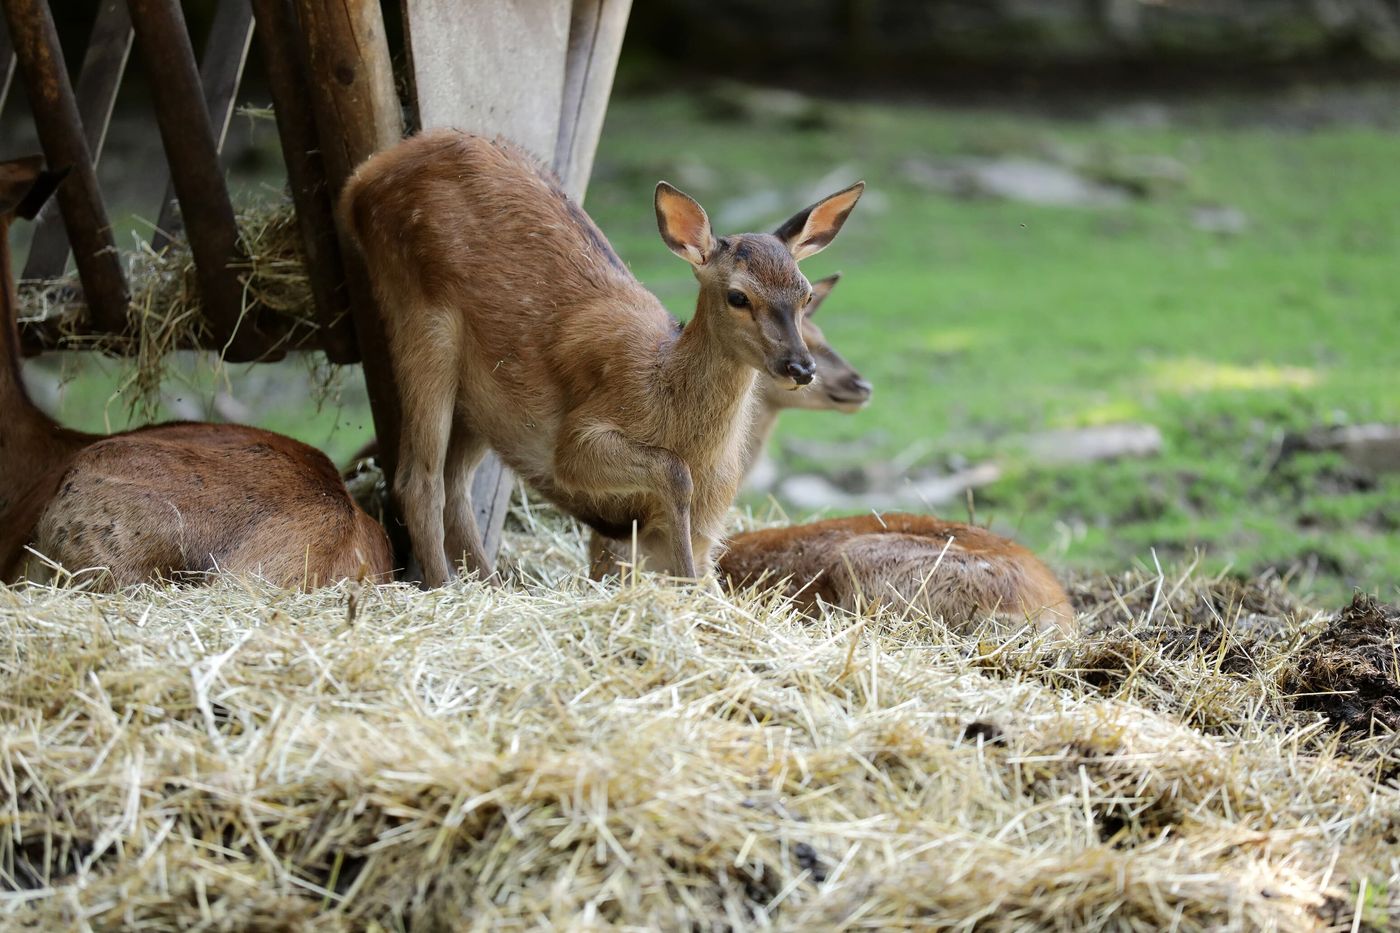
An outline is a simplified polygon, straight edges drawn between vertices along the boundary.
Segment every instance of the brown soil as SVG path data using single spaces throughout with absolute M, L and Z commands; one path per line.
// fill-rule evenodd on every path
M 1357 594 L 1347 608 L 1313 641 L 1301 648 L 1295 669 L 1281 678 L 1281 685 L 1294 695 L 1297 709 L 1320 711 L 1333 723 L 1353 733 L 1369 735 L 1377 731 L 1400 731 L 1400 609 L 1379 603 L 1365 594 Z

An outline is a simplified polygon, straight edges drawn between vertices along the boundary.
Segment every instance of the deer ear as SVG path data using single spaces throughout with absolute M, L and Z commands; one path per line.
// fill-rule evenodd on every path
M 699 203 L 664 180 L 657 184 L 655 195 L 655 207 L 660 234 L 667 247 L 678 256 L 697 267 L 705 264 L 712 256 L 715 250 L 715 242 L 708 217 Z
M 795 260 L 801 260 L 821 251 L 833 240 L 863 192 L 864 186 L 863 180 L 824 199 L 796 214 L 775 231 L 774 235 L 785 243 Z
M 809 318 L 815 313 L 839 281 L 842 274 L 838 272 L 811 283 L 812 287 L 812 298 L 806 309 L 805 315 Z

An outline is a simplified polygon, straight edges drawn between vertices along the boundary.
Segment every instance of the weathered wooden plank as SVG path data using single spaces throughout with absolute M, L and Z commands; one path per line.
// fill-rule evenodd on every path
M 309 76 L 308 85 L 332 204 L 353 171 L 368 156 L 397 142 L 402 136 L 402 120 L 379 0 L 298 0 L 299 35 Z M 362 348 L 363 371 L 381 453 L 380 461 L 391 487 L 397 457 L 401 406 L 387 351 L 387 337 L 361 256 L 336 224 L 357 345 Z M 385 523 L 402 567 L 408 554 L 407 535 L 397 517 L 397 508 L 389 508 Z
M 103 0 L 98 9 L 79 74 L 76 91 L 77 104 L 85 138 L 95 164 L 99 164 L 112 113 L 133 40 L 133 32 L 124 0 Z M 47 211 L 38 219 L 22 279 L 30 280 L 49 280 L 63 275 L 69 254 L 69 242 L 61 211 Z
M 609 100 L 632 0 L 574 0 L 572 11 L 557 145 L 554 158 L 554 167 L 566 191 L 581 204 L 584 199 Z
M 417 111 L 422 128 L 450 126 L 473 132 L 505 135 L 550 164 L 557 142 L 571 6 L 570 0 L 534 0 L 527 2 L 462 4 L 456 0 L 406 0 L 405 11 L 411 66 L 417 92 Z
M 421 129 L 445 126 L 508 137 L 551 165 L 558 143 L 571 10 L 571 0 L 537 0 L 531 3 L 472 4 L 466 13 L 456 0 L 405 0 L 405 19 L 411 71 L 417 93 L 416 110 Z M 497 554 L 514 480 L 494 452 L 483 459 L 474 477 L 471 496 L 486 555 L 493 560 Z
M 199 68 L 205 105 L 214 131 L 216 151 L 221 152 L 234 111 L 237 92 L 251 43 L 253 28 L 253 11 L 248 0 L 220 0 L 209 30 Z M 151 247 L 158 250 L 169 244 L 171 236 L 183 228 L 173 184 L 168 182 Z
M 251 321 L 242 323 L 242 288 L 232 264 L 241 261 L 236 222 L 218 155 L 214 131 L 202 94 L 199 76 L 179 0 L 129 0 L 137 47 L 150 77 L 151 93 L 168 164 L 186 226 L 207 325 L 229 360 L 242 361 L 258 358 L 260 340 Z
M 7 99 L 15 68 L 15 59 L 7 28 L 5 26 L 3 17 L 0 17 L 0 112 L 3 112 L 4 103 Z
M 82 349 L 89 338 L 109 338 L 112 332 L 80 321 L 67 320 L 67 314 L 40 321 L 25 321 L 20 326 L 22 352 L 26 357 L 50 351 Z M 313 329 L 298 322 L 290 325 L 288 331 L 266 336 L 264 348 L 270 354 L 274 349 L 278 352 L 322 350 L 320 329 Z M 138 349 L 135 339 L 115 343 L 102 339 L 103 351 L 116 355 L 131 355 Z M 196 334 L 183 334 L 170 346 L 170 350 L 208 350 L 212 348 L 198 341 Z M 71 298 L 74 304 L 81 305 L 81 296 L 75 295 Z M 66 306 L 68 300 L 60 299 Z M 260 356 L 265 360 L 271 356 Z
M 296 37 L 299 28 L 291 0 L 252 0 L 259 46 L 262 53 L 305 256 L 305 263 L 321 330 L 320 341 L 332 363 L 350 363 L 360 361 L 344 281 L 344 271 L 324 162 L 319 147 L 306 64 Z
M 18 65 L 28 94 L 37 132 L 49 164 L 70 167 L 70 176 L 57 192 L 93 323 L 102 329 L 116 334 L 125 330 L 129 295 L 97 182 L 94 166 L 48 4 L 39 0 L 5 0 L 3 6 Z

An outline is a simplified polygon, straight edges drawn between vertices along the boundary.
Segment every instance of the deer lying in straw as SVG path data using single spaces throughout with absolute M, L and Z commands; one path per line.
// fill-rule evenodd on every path
M 888 512 L 749 532 L 733 537 L 718 562 L 719 575 L 727 588 L 777 587 L 809 612 L 820 602 L 850 610 L 882 604 L 895 608 L 911 608 L 958 626 L 991 616 L 1065 634 L 1075 630 L 1075 617 L 1067 595 L 1050 570 L 1031 551 L 981 528 L 925 516 Z
M 758 370 L 794 388 L 811 382 L 815 364 L 800 335 L 801 318 L 813 291 L 796 264 L 832 242 L 864 189 L 858 183 L 796 214 L 777 233 L 716 237 L 700 204 L 663 181 L 656 189 L 655 208 L 663 242 L 692 266 L 700 287 L 695 316 L 679 333 L 661 303 L 632 276 L 591 220 L 530 157 L 509 144 L 455 131 L 422 133 L 372 158 L 355 173 L 342 196 L 342 221 L 360 244 L 386 319 L 393 366 L 403 397 L 402 436 L 395 487 L 427 585 L 443 585 L 460 556 L 472 572 L 490 573 L 468 497 L 472 472 L 488 446 L 539 493 L 609 538 L 623 539 L 636 530 L 640 556 L 651 569 L 692 579 L 706 572 L 739 481 L 748 404 Z
M 32 219 L 61 177 L 42 171 L 40 158 L 0 163 L 0 310 L 0 353 L 6 363 L 0 377 L 0 407 L 6 418 L 0 433 L 0 581 L 47 573 L 45 564 L 26 558 L 26 545 L 66 569 L 105 568 L 92 582 L 97 587 L 116 587 L 153 579 L 214 570 L 257 574 L 281 586 L 313 586 L 347 578 L 386 578 L 393 569 L 385 531 L 354 504 L 330 461 L 319 451 L 280 435 L 244 426 L 172 423 L 105 437 L 68 430 L 55 423 L 31 402 L 21 381 L 16 299 L 8 245 L 9 228 L 15 216 Z

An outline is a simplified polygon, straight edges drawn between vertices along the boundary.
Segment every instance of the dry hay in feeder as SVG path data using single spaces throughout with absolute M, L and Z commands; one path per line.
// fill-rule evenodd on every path
M 135 249 L 121 251 L 131 293 L 126 333 L 115 335 L 89 333 L 85 306 L 74 298 L 82 293 L 76 271 L 53 281 L 23 283 L 20 292 L 20 317 L 26 321 L 57 320 L 64 346 L 126 357 L 130 362 L 129 372 L 119 391 L 133 411 L 149 417 L 156 411 L 168 356 L 173 350 L 212 345 L 204 320 L 193 257 L 184 233 L 178 233 L 168 246 L 158 251 L 143 240 Z M 240 248 L 247 259 L 234 267 L 243 286 L 242 313 L 285 322 L 304 332 L 318 327 L 295 211 L 289 200 L 244 206 L 237 214 Z
M 806 621 L 775 600 L 731 598 L 642 580 L 600 587 L 577 575 L 584 554 L 578 530 L 527 503 L 507 541 L 510 581 L 497 589 L 464 582 L 427 593 L 403 585 L 290 594 L 225 580 L 204 588 L 146 588 L 104 597 L 38 588 L 0 589 L 0 925 L 39 928 L 239 929 L 870 928 L 1285 930 L 1385 929 L 1400 916 L 1400 790 L 1380 773 L 1397 760 L 1383 737 L 1297 707 L 1298 651 L 1322 646 L 1338 623 L 1298 609 L 1278 590 L 1216 577 L 1136 575 L 1082 582 L 1075 591 L 1091 630 L 1062 648 L 985 631 L 951 632 L 932 619 L 831 615 Z

